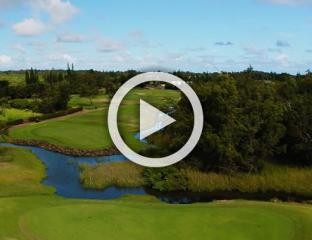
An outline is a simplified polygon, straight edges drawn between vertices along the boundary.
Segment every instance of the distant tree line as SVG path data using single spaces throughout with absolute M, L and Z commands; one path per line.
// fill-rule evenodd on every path
M 75 71 L 73 65 L 72 67 L 68 67 L 66 71 L 62 70 L 40 71 L 32 69 L 24 71 L 25 79 L 25 84 L 11 85 L 9 80 L 0 80 L 0 99 L 6 99 L 11 101 L 15 108 L 25 108 L 44 113 L 50 113 L 66 109 L 71 94 L 78 94 L 83 97 L 87 97 L 92 102 L 93 97 L 97 95 L 100 89 L 106 89 L 106 93 L 111 96 L 112 96 L 122 83 L 138 73 L 134 71 L 118 72 L 101 72 L 93 70 L 81 71 Z M 29 99 L 33 100 L 30 103 Z

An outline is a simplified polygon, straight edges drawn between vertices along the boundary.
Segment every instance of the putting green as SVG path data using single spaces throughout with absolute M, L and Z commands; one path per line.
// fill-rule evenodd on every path
M 162 239 L 200 239 L 223 240 L 276 240 L 307 240 L 312 238 L 312 207 L 307 205 L 270 203 L 243 201 L 220 202 L 188 205 L 170 205 L 154 201 L 145 200 L 135 197 L 129 199 L 109 201 L 68 200 L 52 196 L 48 197 L 42 197 L 9 198 L 0 198 L 0 239 L 41 239 L 52 240 L 73 239 L 77 240 L 90 239 L 94 240 L 101 239 Z

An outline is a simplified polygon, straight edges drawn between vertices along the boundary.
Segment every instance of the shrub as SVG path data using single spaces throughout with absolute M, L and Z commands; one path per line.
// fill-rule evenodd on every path
M 153 169 L 149 168 L 144 170 L 143 174 L 144 178 L 145 181 L 148 186 L 156 190 L 163 191 L 172 191 L 183 190 L 187 190 L 187 178 L 185 174 L 181 171 L 175 167 L 170 166 L 172 167 L 168 167 L 159 169 Z
M 81 111 L 82 111 L 83 108 L 81 107 L 77 107 L 79 108 L 73 108 L 63 111 L 61 111 L 53 113 L 45 114 L 40 116 L 32 117 L 28 118 L 28 120 L 33 122 L 34 121 L 38 122 L 50 119 L 59 117 L 64 116 L 75 113 Z
M 24 123 L 24 120 L 22 119 L 15 119 L 17 120 L 12 120 L 7 122 L 6 125 L 8 126 L 12 126 L 22 124 Z
M 33 109 L 33 102 L 26 99 L 14 99 L 9 102 L 9 103 L 12 108 L 21 109 L 29 109 L 29 110 Z

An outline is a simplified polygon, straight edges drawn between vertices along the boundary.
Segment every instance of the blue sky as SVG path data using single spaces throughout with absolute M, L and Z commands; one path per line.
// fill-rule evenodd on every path
M 159 0 L 155 1 L 123 0 L 104 0 L 99 1 L 71 0 L 0 0 L 0 70 L 34 68 L 42 69 L 65 68 L 67 63 L 74 63 L 77 69 L 119 70 L 131 69 L 146 70 L 160 69 L 200 71 L 233 71 L 246 69 L 250 63 L 257 70 L 295 73 L 299 72 L 303 73 L 308 69 L 312 69 L 312 0 L 192 0 Z

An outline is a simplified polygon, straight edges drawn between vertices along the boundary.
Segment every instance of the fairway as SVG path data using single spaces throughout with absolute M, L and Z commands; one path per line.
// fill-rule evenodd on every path
M 157 240 L 172 239 L 200 239 L 223 240 L 281 240 L 309 240 L 312 233 L 312 208 L 307 205 L 284 204 L 243 201 L 234 201 L 187 205 L 168 205 L 149 198 L 130 197 L 119 200 L 107 201 L 94 201 L 68 200 L 56 197 L 39 197 L 11 198 L 0 198 L 0 239 L 34 239 L 59 240 L 74 239 L 78 240 L 117 239 L 153 239 Z
M 96 106 L 101 108 L 97 110 L 86 111 L 78 115 L 45 121 L 40 123 L 33 123 L 25 126 L 14 128 L 10 130 L 10 137 L 18 139 L 25 139 L 46 141 L 50 143 L 72 148 L 94 150 L 111 148 L 112 144 L 107 127 L 107 115 L 108 105 L 107 96 L 103 95 L 102 99 L 99 95 L 96 99 Z M 146 147 L 146 145 L 135 139 L 134 134 L 138 131 L 139 105 L 139 99 L 141 98 L 159 107 L 164 107 L 171 103 L 179 99 L 179 92 L 171 90 L 145 89 L 136 89 L 127 96 L 120 109 L 119 114 L 120 131 L 127 142 L 131 147 L 138 150 Z M 78 99 L 77 96 L 73 96 L 72 107 L 80 106 L 88 103 L 85 98 Z

